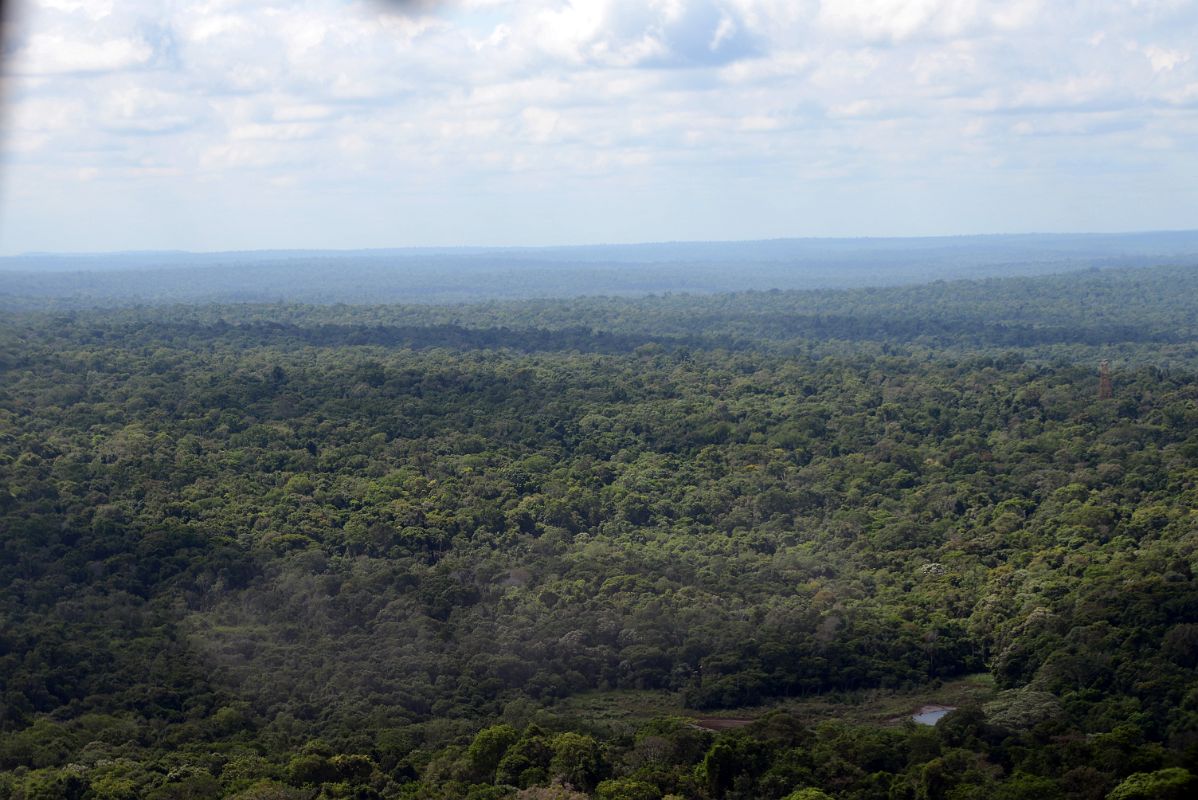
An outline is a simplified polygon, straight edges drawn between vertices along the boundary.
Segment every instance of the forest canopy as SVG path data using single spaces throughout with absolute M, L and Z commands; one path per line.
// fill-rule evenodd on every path
M 1198 270 L 1179 266 L 894 287 L 398 306 L 243 304 L 4 312 L 0 326 L 0 798 L 408 797 L 417 798 L 1123 798 L 1192 796 L 1198 756 Z M 933 729 L 864 718 L 868 703 L 963 685 L 979 687 Z M 1111 397 L 1100 396 L 1099 362 L 1110 363 Z M 813 717 L 814 702 L 841 710 Z

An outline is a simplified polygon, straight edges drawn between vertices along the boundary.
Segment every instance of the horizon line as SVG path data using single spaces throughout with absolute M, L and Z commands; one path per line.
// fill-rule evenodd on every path
M 375 247 L 272 247 L 202 250 L 172 249 L 142 249 L 55 251 L 40 250 L 2 253 L 0 259 L 37 258 L 75 258 L 129 256 L 217 256 L 226 255 L 340 253 L 427 253 L 434 252 L 479 253 L 567 250 L 573 249 L 670 246 L 687 245 L 723 245 L 801 242 L 910 242 L 926 240 L 1019 238 L 1028 237 L 1075 237 L 1098 238 L 1159 235 L 1198 234 L 1198 228 L 1118 230 L 1114 231 L 1038 231 L 917 235 L 807 236 L 791 236 L 739 239 L 682 239 L 594 242 L 567 244 L 485 245 L 399 245 Z

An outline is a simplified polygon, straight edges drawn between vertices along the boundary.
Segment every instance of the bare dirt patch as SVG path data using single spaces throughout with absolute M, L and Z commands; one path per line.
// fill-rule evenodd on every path
M 755 721 L 754 719 L 742 718 L 710 717 L 702 717 L 693 719 L 696 725 L 707 730 L 720 731 L 734 729 L 746 726 Z

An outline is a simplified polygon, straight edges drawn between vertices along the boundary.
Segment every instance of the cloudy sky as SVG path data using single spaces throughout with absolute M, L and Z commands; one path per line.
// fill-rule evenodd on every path
M 0 183 L 0 251 L 543 244 L 690 239 L 1198 228 L 1198 0 L 470 0 L 389 4 L 367 0 L 25 0 L 10 36 Z

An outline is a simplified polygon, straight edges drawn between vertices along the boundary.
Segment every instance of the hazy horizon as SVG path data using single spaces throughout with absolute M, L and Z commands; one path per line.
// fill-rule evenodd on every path
M 907 243 L 945 241 L 1048 238 L 1053 239 L 1107 239 L 1123 237 L 1182 236 L 1198 235 L 1198 227 L 1101 231 L 1093 230 L 1040 230 L 930 234 L 926 235 L 785 236 L 754 238 L 657 239 L 615 241 L 577 241 L 552 244 L 534 242 L 510 244 L 401 244 L 370 246 L 316 247 L 312 248 L 264 245 L 259 247 L 227 249 L 143 248 L 136 247 L 112 250 L 46 250 L 0 251 L 0 261 L 24 258 L 77 258 L 131 256 L 191 256 L 260 255 L 281 256 L 291 254 L 449 254 L 559 251 L 616 248 L 646 248 L 677 245 L 733 245 L 779 243 Z
M 428 304 L 602 296 L 641 296 L 658 293 L 710 294 L 751 290 L 816 290 L 911 285 L 930 282 L 1045 275 L 1091 269 L 1167 267 L 1191 270 L 1198 266 L 1198 231 L 1126 234 L 1057 235 L 1041 234 L 916 238 L 816 238 L 705 242 L 668 242 L 532 248 L 431 248 L 360 250 L 272 250 L 204 253 L 151 251 L 101 254 L 42 254 L 0 258 L 0 309 L 80 308 L 191 303 L 271 303 Z

